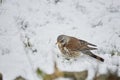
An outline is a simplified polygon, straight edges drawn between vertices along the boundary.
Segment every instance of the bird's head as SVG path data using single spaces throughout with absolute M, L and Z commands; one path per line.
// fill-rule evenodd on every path
M 63 45 L 67 44 L 69 40 L 69 36 L 64 35 L 60 35 L 57 37 L 57 41 L 56 44 L 60 45 L 64 46 Z

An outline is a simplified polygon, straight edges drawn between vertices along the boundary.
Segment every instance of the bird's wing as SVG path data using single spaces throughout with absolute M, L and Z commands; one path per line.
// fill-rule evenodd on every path
M 80 43 L 84 45 L 86 45 L 95 46 L 95 47 L 97 46 L 84 40 L 79 39 Z
M 94 50 L 98 48 L 89 47 L 87 42 L 86 41 L 77 39 L 78 38 L 71 37 L 71 38 L 68 43 L 68 44 L 65 45 L 65 47 L 73 51 L 79 51 L 90 50 Z

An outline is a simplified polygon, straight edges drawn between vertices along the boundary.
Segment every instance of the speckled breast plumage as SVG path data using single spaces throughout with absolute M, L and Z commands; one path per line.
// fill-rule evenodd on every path
M 75 58 L 79 56 L 80 54 L 80 52 L 78 51 L 73 51 L 67 48 L 60 45 L 58 45 L 58 47 L 63 55 L 64 57 L 69 58 Z

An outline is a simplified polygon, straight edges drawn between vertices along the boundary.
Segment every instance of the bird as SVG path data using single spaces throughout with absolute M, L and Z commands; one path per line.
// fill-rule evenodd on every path
M 96 50 L 97 48 L 96 49 L 97 46 L 84 40 L 76 38 L 76 37 L 69 36 L 67 35 L 62 35 L 64 34 L 60 35 L 57 37 L 57 41 L 56 44 L 57 44 L 60 51 L 67 60 L 68 58 L 68 60 L 72 58 L 75 58 L 81 55 L 79 54 L 82 53 L 90 56 L 102 62 L 104 62 L 104 59 L 103 58 L 96 55 L 91 52 L 91 50 Z

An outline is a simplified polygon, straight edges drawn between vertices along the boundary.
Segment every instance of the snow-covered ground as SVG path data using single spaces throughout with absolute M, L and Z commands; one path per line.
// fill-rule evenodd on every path
M 107 73 L 108 71 L 113 72 L 111 73 L 117 72 L 120 77 L 120 20 L 120 0 L 3 0 L 2 4 L 0 4 L 0 71 L 4 76 L 3 75 L 4 80 L 12 80 L 16 77 L 20 75 L 24 77 L 29 80 L 39 80 L 39 78 L 35 75 L 35 71 L 37 67 L 38 67 L 47 73 L 53 73 L 54 69 L 53 68 L 53 62 L 56 61 L 60 70 L 69 71 L 82 71 L 87 69 L 89 74 L 87 80 L 92 80 L 92 79 L 97 71 L 98 75 Z M 60 53 L 60 52 L 55 44 L 57 36 L 61 34 L 64 34 L 76 37 L 87 41 L 97 45 L 98 46 L 98 50 L 93 52 L 96 54 L 104 58 L 105 62 L 103 63 L 96 60 L 85 55 L 81 55 L 76 61 L 72 61 L 70 62 L 63 59 Z M 25 45 L 29 42 L 30 46 Z M 115 53 L 112 57 L 111 54 L 113 52 Z M 56 56 L 59 55 L 59 57 Z

